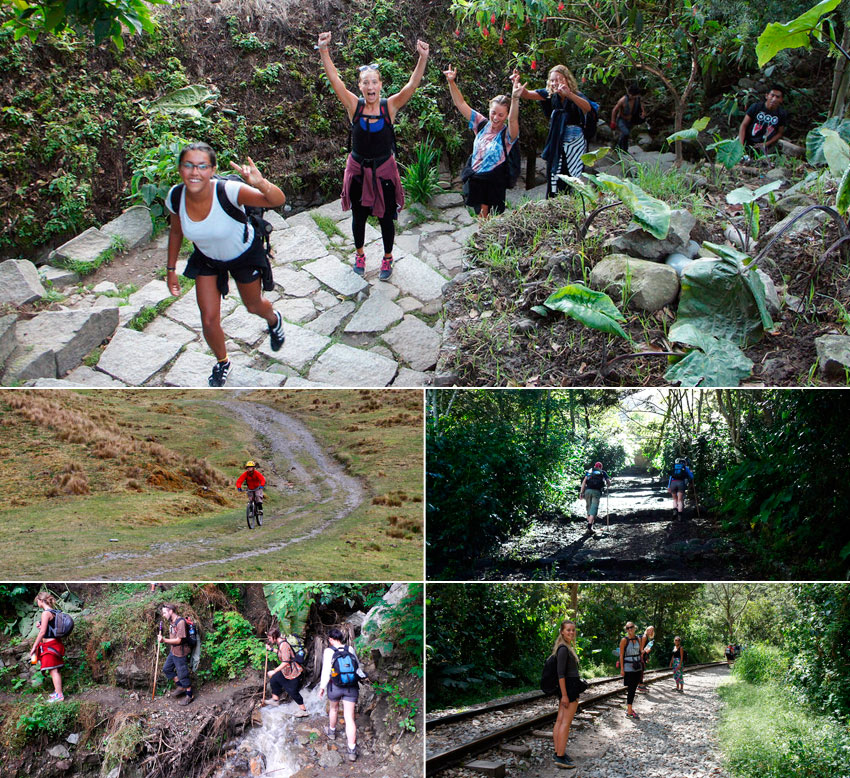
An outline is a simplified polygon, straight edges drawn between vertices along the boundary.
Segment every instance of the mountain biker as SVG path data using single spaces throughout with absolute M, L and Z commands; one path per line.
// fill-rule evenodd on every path
M 175 268 L 183 237 L 192 241 L 195 247 L 184 272 L 185 277 L 194 279 L 204 338 L 217 361 L 208 380 L 210 387 L 224 386 L 231 367 L 221 323 L 220 306 L 222 296 L 227 294 L 228 274 L 233 277 L 246 310 L 266 320 L 273 352 L 280 350 L 284 341 L 283 323 L 280 315 L 262 294 L 262 278 L 269 265 L 262 238 L 252 225 L 236 220 L 227 210 L 244 214 L 245 206 L 275 208 L 284 205 L 285 196 L 279 188 L 263 177 L 249 156 L 245 165 L 230 164 L 244 181 L 216 180 L 216 153 L 207 143 L 191 143 L 181 150 L 177 163 L 182 183 L 170 189 L 164 201 L 171 216 L 167 258 L 167 284 L 172 296 L 180 296 L 181 288 Z
M 248 495 L 248 500 L 254 500 L 257 504 L 257 511 L 259 515 L 263 515 L 263 491 L 266 481 L 264 477 L 256 468 L 256 464 L 252 459 L 245 463 L 246 470 L 239 476 L 236 482 L 236 487 L 241 493 L 243 482 Z
M 364 250 L 367 219 L 371 214 L 379 221 L 384 251 L 378 279 L 386 281 L 392 273 L 395 221 L 404 204 L 404 193 L 395 156 L 395 139 L 393 127 L 397 113 L 413 96 L 423 78 L 430 45 L 420 40 L 416 41 L 417 63 L 407 83 L 397 92 L 387 98 L 381 98 L 382 84 L 378 62 L 359 66 L 358 86 L 362 98 L 349 91 L 340 77 L 330 55 L 331 31 L 319 33 L 317 45 L 325 73 L 335 94 L 346 110 L 351 126 L 351 152 L 347 159 L 343 180 L 342 205 L 344 211 L 350 208 L 352 212 L 352 231 L 355 247 L 354 272 L 361 276 L 365 275 L 366 261 Z
M 601 462 L 596 462 L 591 469 L 586 472 L 581 484 L 579 497 L 586 500 L 587 524 L 587 529 L 592 532 L 594 522 L 598 514 L 599 505 L 603 490 L 606 486 L 610 486 L 611 479 L 603 467 Z
M 684 498 L 688 483 L 692 483 L 694 479 L 693 474 L 684 458 L 677 458 L 669 474 L 667 491 L 671 494 L 674 504 L 674 518 L 683 519 Z

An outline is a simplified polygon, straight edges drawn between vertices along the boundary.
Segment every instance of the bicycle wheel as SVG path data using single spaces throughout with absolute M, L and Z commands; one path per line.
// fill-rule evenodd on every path
M 263 520 L 262 505 L 257 505 L 257 509 L 255 513 L 256 523 L 258 527 L 263 525 Z
M 248 502 L 246 510 L 246 517 L 248 528 L 253 528 L 254 524 L 255 514 L 255 506 L 253 500 Z

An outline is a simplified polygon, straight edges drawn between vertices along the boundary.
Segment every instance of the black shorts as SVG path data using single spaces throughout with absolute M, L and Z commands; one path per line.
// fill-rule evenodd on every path
M 501 175 L 497 181 L 492 178 L 481 178 L 474 176 L 469 178 L 465 185 L 466 204 L 478 213 L 482 205 L 488 205 L 492 213 L 499 213 L 505 210 L 505 202 L 507 186 L 506 182 Z
M 238 283 L 249 283 L 262 279 L 263 269 L 267 263 L 264 246 L 261 239 L 256 238 L 250 247 L 240 256 L 225 262 L 212 260 L 204 255 L 196 248 L 190 256 L 183 274 L 186 278 L 195 279 L 200 276 L 218 276 L 220 271 L 225 270 Z
M 568 701 L 575 702 L 587 687 L 587 684 L 580 677 L 564 677 Z M 551 695 L 559 699 L 561 696 L 560 687 Z

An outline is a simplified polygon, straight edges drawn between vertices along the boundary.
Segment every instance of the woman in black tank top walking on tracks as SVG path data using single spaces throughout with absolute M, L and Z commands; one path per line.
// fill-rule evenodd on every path
M 397 113 L 410 99 L 422 80 L 429 51 L 428 44 L 418 39 L 416 46 L 419 58 L 408 82 L 400 91 L 386 99 L 381 98 L 382 83 L 378 65 L 374 63 L 361 66 L 358 84 L 362 98 L 347 89 L 330 57 L 331 32 L 323 32 L 319 36 L 317 45 L 325 72 L 336 95 L 345 108 L 352 125 L 352 150 L 347 161 L 343 180 L 342 199 L 343 210 L 352 209 L 352 230 L 355 247 L 354 270 L 361 277 L 366 273 L 365 230 L 368 215 L 379 219 L 384 251 L 379 273 L 380 280 L 387 280 L 392 272 L 395 221 L 404 204 L 404 195 L 395 156 L 393 125 Z
M 636 636 L 636 625 L 629 621 L 626 625 L 626 636 L 621 639 L 619 649 L 619 657 L 620 673 L 623 678 L 623 682 L 627 689 L 627 709 L 626 716 L 638 720 L 639 716 L 633 711 L 633 703 L 637 687 L 640 681 L 642 672 L 641 652 L 643 647 L 641 639 Z

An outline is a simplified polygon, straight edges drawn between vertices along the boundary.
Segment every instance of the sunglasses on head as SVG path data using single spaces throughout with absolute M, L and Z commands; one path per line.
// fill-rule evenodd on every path
M 365 71 L 370 70 L 379 71 L 379 63 L 371 63 L 367 65 L 358 66 L 358 72 L 362 73 Z

